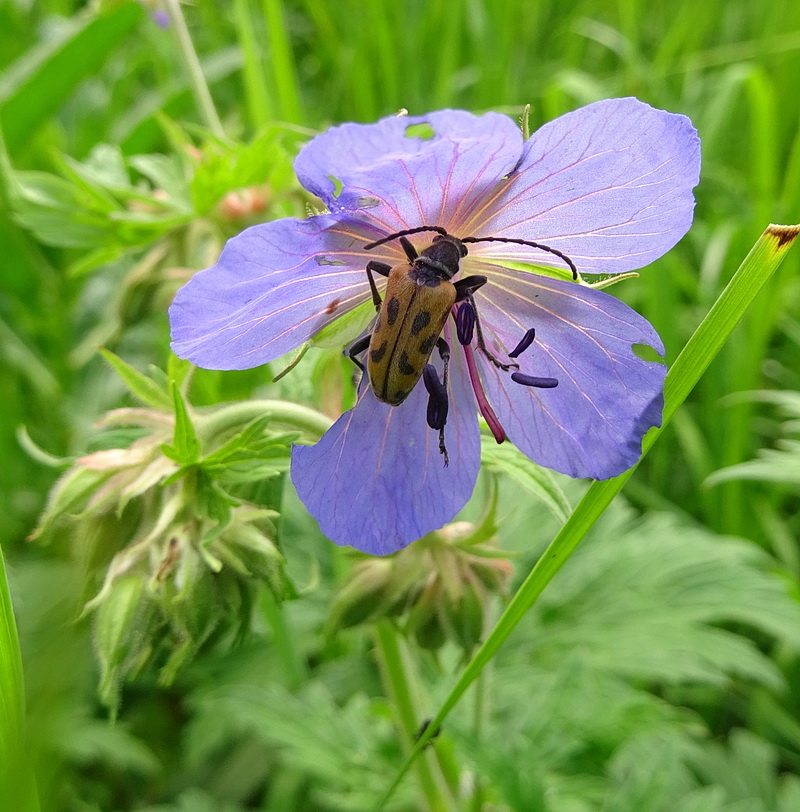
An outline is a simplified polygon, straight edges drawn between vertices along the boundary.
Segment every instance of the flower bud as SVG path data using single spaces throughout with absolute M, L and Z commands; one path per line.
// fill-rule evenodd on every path
M 330 623 L 339 628 L 348 628 L 370 620 L 379 615 L 386 600 L 386 588 L 391 569 L 391 562 L 385 559 L 370 559 L 359 563 L 351 571 L 346 583 L 337 593 L 330 610 Z

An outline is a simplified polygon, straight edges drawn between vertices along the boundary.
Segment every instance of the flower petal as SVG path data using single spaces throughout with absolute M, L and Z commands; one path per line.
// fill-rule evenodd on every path
M 531 326 L 536 328 L 536 340 L 517 360 L 522 374 L 558 379 L 558 387 L 540 390 L 512 382 L 509 374 L 498 370 L 479 353 L 483 381 L 491 403 L 510 440 L 536 463 L 574 477 L 611 478 L 630 468 L 641 455 L 641 438 L 650 427 L 660 425 L 666 366 L 641 359 L 632 350 L 634 344 L 648 345 L 663 355 L 663 345 L 651 324 L 624 303 L 605 293 L 578 284 L 527 273 L 484 267 L 491 279 L 476 299 L 490 349 L 508 353 Z
M 454 347 L 450 383 L 450 408 L 445 434 L 450 461 L 446 468 L 438 449 L 438 434 L 426 424 L 427 392 L 420 383 L 400 406 L 392 407 L 377 400 L 368 384 L 362 387 L 356 407 L 344 414 L 314 447 L 293 447 L 291 475 L 299 496 L 328 538 L 340 545 L 349 545 L 376 556 L 392 553 L 450 521 L 470 498 L 480 465 L 480 444 L 474 400 L 468 383 L 462 351 Z
M 172 349 L 179 356 L 208 369 L 246 369 L 266 363 L 290 351 L 318 332 L 322 327 L 369 297 L 365 268 L 367 259 L 362 249 L 365 236 L 335 216 L 317 216 L 305 220 L 283 219 L 251 227 L 229 241 L 215 265 L 196 274 L 177 294 L 169 312 L 173 338 Z
M 374 124 L 342 124 L 316 137 L 301 150 L 295 162 L 295 170 L 303 186 L 321 198 L 332 212 L 361 212 L 361 216 L 384 234 L 422 225 L 438 225 L 460 235 L 465 217 L 489 190 L 519 162 L 523 143 L 519 128 L 506 116 L 491 112 L 479 117 L 463 111 L 443 110 L 423 116 L 385 118 Z M 406 134 L 409 127 L 428 124 L 434 133 L 428 138 Z M 338 194 L 335 179 L 341 184 Z
M 527 140 L 520 163 L 507 182 L 488 197 L 467 225 L 473 236 L 507 236 L 537 241 L 559 250 L 571 258 L 581 273 L 619 272 L 637 269 L 655 260 L 676 244 L 691 226 L 694 204 L 692 190 L 699 180 L 700 150 L 696 132 L 688 118 L 652 108 L 632 97 L 596 102 L 547 123 Z M 488 244 L 479 251 L 485 257 L 532 261 L 531 253 L 522 248 L 489 249 Z M 563 266 L 560 260 L 541 251 L 532 260 L 540 264 Z

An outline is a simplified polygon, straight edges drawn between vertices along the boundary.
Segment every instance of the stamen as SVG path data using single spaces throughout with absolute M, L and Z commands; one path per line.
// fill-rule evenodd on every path
M 427 364 L 423 371 L 423 381 L 429 395 L 427 411 L 427 422 L 431 429 L 438 430 L 443 429 L 446 423 L 449 406 L 446 388 L 439 378 L 435 367 L 431 364 Z
M 558 380 L 554 378 L 537 377 L 518 372 L 511 373 L 511 379 L 517 383 L 525 386 L 548 389 L 558 386 Z
M 516 358 L 529 348 L 535 339 L 535 328 L 529 328 L 513 351 L 509 353 L 509 357 Z
M 487 399 L 481 383 L 479 373 L 475 362 L 473 350 L 471 345 L 465 345 L 464 350 L 468 368 L 471 383 L 478 403 L 479 411 L 486 421 L 495 439 L 498 444 L 502 443 L 506 438 L 505 432 L 497 417 Z
M 473 334 L 476 318 L 475 310 L 469 302 L 462 302 L 457 310 L 455 319 L 456 323 L 457 335 L 459 342 L 463 345 L 471 344 L 473 338 Z

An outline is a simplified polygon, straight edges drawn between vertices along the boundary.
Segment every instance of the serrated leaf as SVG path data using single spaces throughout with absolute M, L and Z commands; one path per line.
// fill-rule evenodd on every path
M 271 419 L 271 415 L 267 414 L 252 421 L 220 448 L 203 458 L 201 463 L 205 468 L 218 464 L 222 464 L 237 456 L 240 452 L 245 451 L 259 436 L 263 434 Z
M 114 369 L 122 379 L 133 395 L 148 405 L 161 410 L 171 410 L 173 404 L 168 394 L 164 391 L 153 381 L 142 373 L 107 349 L 100 347 L 99 352 Z
M 129 158 L 129 164 L 148 179 L 154 187 L 167 193 L 171 204 L 187 211 L 191 211 L 189 200 L 189 188 L 186 176 L 186 169 L 182 162 L 180 154 L 169 156 L 157 154 L 149 155 L 136 155 Z
M 194 368 L 191 362 L 180 358 L 173 353 L 170 352 L 167 363 L 167 372 L 166 376 L 169 381 L 174 381 L 177 386 L 182 388 L 184 383 Z
M 566 521 L 572 508 L 566 496 L 557 483 L 551 472 L 538 466 L 510 443 L 497 444 L 494 439 L 485 435 L 481 435 L 482 461 L 490 470 L 509 476 L 544 503 L 558 521 L 562 524 Z
M 173 381 L 171 386 L 174 404 L 175 416 L 175 427 L 173 443 L 173 450 L 184 464 L 197 463 L 200 449 L 200 444 L 190 417 L 183 397 L 177 385 Z

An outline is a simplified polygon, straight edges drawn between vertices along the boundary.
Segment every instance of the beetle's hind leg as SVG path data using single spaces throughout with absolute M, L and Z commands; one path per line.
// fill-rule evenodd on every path
M 444 457 L 444 467 L 449 466 L 449 458 L 445 442 L 444 433 L 449 407 L 448 392 L 450 349 L 446 341 L 440 337 L 437 341 L 437 348 L 443 363 L 443 375 L 441 381 L 435 368 L 432 364 L 427 364 L 423 371 L 423 380 L 429 395 L 427 414 L 428 425 L 439 432 L 439 452 Z

